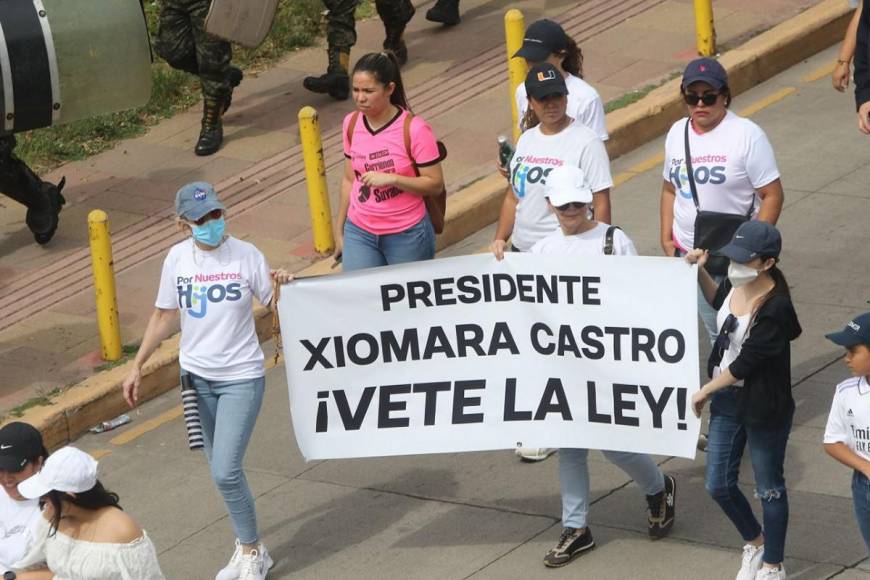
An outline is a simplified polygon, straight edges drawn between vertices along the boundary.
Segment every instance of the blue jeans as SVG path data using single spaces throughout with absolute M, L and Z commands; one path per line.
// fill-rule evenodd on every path
M 576 448 L 561 448 L 559 452 L 559 469 L 562 503 L 562 527 L 583 528 L 587 525 L 589 490 L 588 449 Z M 658 466 L 649 455 L 614 451 L 602 451 L 606 458 L 627 473 L 638 485 L 646 495 L 654 495 L 664 490 L 664 477 Z
M 852 480 L 852 490 L 854 509 L 855 514 L 865 545 L 870 554 L 870 480 L 860 472 L 855 471 Z
M 746 425 L 736 413 L 736 388 L 730 387 L 714 394 L 712 398 L 707 450 L 706 489 L 732 522 L 746 542 L 753 540 L 764 531 L 764 563 L 778 564 L 783 561 L 789 510 L 784 477 L 785 450 L 791 427 L 791 416 L 784 425 L 772 427 Z M 757 520 L 747 499 L 738 487 L 739 466 L 747 442 L 756 483 L 755 495 L 762 502 L 763 526 Z
M 374 267 L 433 259 L 435 254 L 435 232 L 427 214 L 418 223 L 404 231 L 392 234 L 376 235 L 355 225 L 348 218 L 345 222 L 343 237 L 342 269 L 346 272 Z
M 265 385 L 265 377 L 232 381 L 210 381 L 189 372 L 196 394 L 206 453 L 209 463 L 212 477 L 225 502 L 237 538 L 244 544 L 255 544 L 259 539 L 257 527 L 254 499 L 249 487 L 242 467 L 245 452 L 261 406 Z

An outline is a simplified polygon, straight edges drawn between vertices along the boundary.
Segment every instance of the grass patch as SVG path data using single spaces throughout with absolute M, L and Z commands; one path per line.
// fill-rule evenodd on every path
M 139 343 L 129 344 L 122 345 L 122 357 L 115 361 L 109 361 L 94 368 L 94 373 L 105 371 L 121 365 L 127 362 L 131 357 L 135 355 L 139 348 Z
M 63 389 L 56 388 L 31 399 L 22 404 L 10 409 L 9 414 L 16 418 L 22 417 L 26 411 L 32 408 L 42 406 L 48 406 L 53 404 L 51 399 L 61 393 Z
M 155 62 L 152 66 L 152 93 L 148 104 L 137 109 L 86 119 L 64 125 L 35 130 L 17 135 L 18 141 L 17 154 L 39 173 L 47 171 L 69 161 L 80 160 L 110 148 L 116 141 L 144 134 L 149 127 L 186 109 L 200 100 L 199 80 L 191 75 L 172 69 L 155 54 Z M 255 49 L 234 47 L 233 63 L 243 69 L 261 69 L 274 62 L 292 50 L 311 45 L 323 34 L 322 0 L 294 0 L 280 3 L 270 34 L 261 46 Z M 158 9 L 155 0 L 146 0 L 144 5 L 149 33 L 155 39 L 158 26 Z M 365 0 L 357 6 L 357 19 L 367 18 L 374 13 L 373 1 Z
M 609 113 L 616 110 L 626 107 L 642 99 L 655 89 L 680 76 L 682 74 L 678 71 L 676 71 L 656 83 L 650 84 L 640 89 L 630 91 L 617 98 L 610 101 L 605 105 L 605 113 Z

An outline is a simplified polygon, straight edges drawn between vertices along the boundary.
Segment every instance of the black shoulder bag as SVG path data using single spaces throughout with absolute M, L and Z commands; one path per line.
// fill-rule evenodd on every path
M 697 213 L 694 225 L 694 247 L 709 250 L 711 254 L 705 267 L 711 275 L 727 275 L 729 261 L 726 257 L 713 255 L 713 253 L 728 244 L 741 224 L 751 219 L 754 209 L 754 194 L 748 211 L 745 215 L 701 210 L 692 166 L 689 142 L 689 130 L 690 120 L 686 121 L 684 138 L 687 174 L 694 203 Z
M 619 226 L 612 225 L 608 227 L 605 235 L 605 239 L 603 247 L 603 255 L 613 255 L 614 251 L 614 235 L 616 230 L 622 230 Z

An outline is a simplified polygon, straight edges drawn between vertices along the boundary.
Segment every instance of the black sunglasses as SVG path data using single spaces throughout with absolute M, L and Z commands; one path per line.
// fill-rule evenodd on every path
M 582 209 L 586 207 L 586 203 L 580 202 L 569 202 L 560 206 L 555 206 L 557 210 L 562 211 L 566 211 L 570 208 Z
M 211 220 L 219 219 L 223 214 L 223 210 L 219 209 L 215 209 L 200 218 L 196 220 L 188 220 L 192 223 L 198 226 L 202 226 L 207 222 Z
M 683 93 L 683 98 L 686 103 L 691 106 L 697 106 L 700 101 L 706 106 L 712 106 L 720 95 L 722 93 L 716 92 L 707 92 L 701 95 L 690 92 Z
M 738 323 L 738 319 L 733 314 L 729 314 L 724 321 L 714 344 L 714 349 L 721 353 L 722 353 L 730 347 L 730 340 L 729 335 L 736 330 Z

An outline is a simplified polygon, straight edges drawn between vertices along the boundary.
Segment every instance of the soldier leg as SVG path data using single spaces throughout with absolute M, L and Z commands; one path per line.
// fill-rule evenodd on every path
M 206 0 L 194 0 L 189 3 L 191 24 L 204 101 L 202 128 L 195 150 L 196 155 L 210 155 L 218 150 L 222 142 L 223 135 L 221 118 L 232 93 L 232 85 L 229 78 L 232 49 L 230 43 L 206 32 L 204 26 L 210 3 Z
M 323 0 L 328 11 L 327 16 L 327 34 L 329 63 L 326 74 L 316 77 L 312 76 L 306 77 L 303 81 L 303 86 L 312 92 L 329 95 L 336 99 L 341 100 L 347 99 L 349 95 L 349 80 L 348 71 L 350 50 L 356 41 L 355 21 L 354 16 L 357 0 Z
M 198 76 L 199 72 L 196 55 L 193 32 L 187 7 L 181 3 L 170 1 L 166 1 L 161 4 L 159 15 L 159 22 L 157 36 L 154 48 L 158 55 L 162 58 L 172 67 Z
M 14 155 L 13 150 L 16 144 L 14 136 L 9 135 L 0 137 L 0 192 L 27 207 L 26 222 L 38 243 L 45 244 L 51 239 L 57 228 L 59 221 L 58 215 L 65 200 L 60 192 L 66 182 L 64 178 L 57 186 L 42 180 L 22 161 Z
M 415 9 L 410 0 L 376 0 L 376 8 L 385 28 L 385 38 L 383 47 L 394 52 L 401 66 L 407 62 L 407 48 L 402 36 L 406 26 L 415 13 Z
M 446 26 L 452 26 L 460 23 L 459 6 L 459 0 L 437 0 L 436 4 L 426 12 L 426 20 L 440 23 Z

